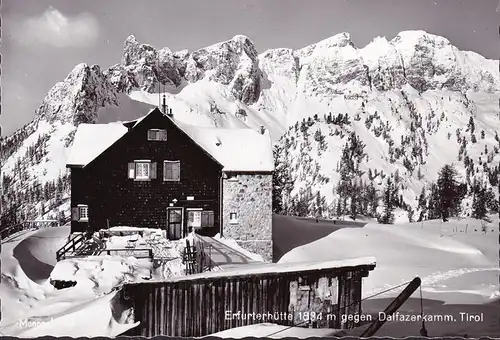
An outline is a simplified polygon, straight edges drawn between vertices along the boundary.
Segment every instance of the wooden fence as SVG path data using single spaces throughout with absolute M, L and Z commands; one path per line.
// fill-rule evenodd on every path
M 194 247 L 196 251 L 195 259 L 197 272 L 202 273 L 200 272 L 211 271 L 214 266 L 211 256 L 212 252 L 212 246 L 204 242 L 202 238 L 195 234 L 193 241 Z
M 32 220 L 21 222 L 7 228 L 0 230 L 0 239 L 3 241 L 7 240 L 11 236 L 23 230 L 38 229 L 53 227 L 57 227 L 66 225 L 69 221 L 69 218 L 62 221 L 58 220 Z
M 123 256 L 132 256 L 138 259 L 145 258 L 149 258 L 152 262 L 153 258 L 153 250 L 150 248 L 119 248 L 121 249 L 115 248 L 117 249 L 106 249 L 102 251 L 108 255 Z
M 348 267 L 282 272 L 273 272 L 232 275 L 227 276 L 227 271 L 213 272 L 207 277 L 203 277 L 204 273 L 186 277 L 175 281 L 134 283 L 124 285 L 120 293 L 121 303 L 133 309 L 134 321 L 140 321 L 140 325 L 128 331 L 125 335 L 151 337 L 159 335 L 191 337 L 204 336 L 232 328 L 265 322 L 291 326 L 304 326 L 341 329 L 355 327 L 354 321 L 341 322 L 341 315 L 355 315 L 361 313 L 361 281 L 375 267 L 374 263 Z
M 67 257 L 67 253 L 75 253 L 75 252 L 79 247 L 83 245 L 86 239 L 85 234 L 81 233 L 76 234 L 70 235 L 70 237 L 69 241 L 58 250 L 56 252 L 56 260 L 59 261 L 64 259 Z

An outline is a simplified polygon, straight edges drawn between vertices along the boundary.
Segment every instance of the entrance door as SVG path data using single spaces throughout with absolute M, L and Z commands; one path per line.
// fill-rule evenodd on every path
M 167 213 L 167 235 L 168 239 L 172 240 L 176 240 L 180 239 L 184 236 L 183 233 L 183 208 L 168 208 Z

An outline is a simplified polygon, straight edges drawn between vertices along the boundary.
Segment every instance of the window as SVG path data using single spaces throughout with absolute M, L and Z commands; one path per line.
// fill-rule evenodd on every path
M 84 205 L 83 205 L 79 207 L 79 220 L 84 221 L 88 221 L 88 206 Z
M 237 213 L 235 212 L 231 212 L 230 215 L 230 222 L 231 224 L 235 224 L 238 223 Z
M 152 129 L 148 130 L 148 140 L 151 141 L 166 141 L 167 139 L 167 130 L 161 129 Z
M 214 227 L 214 212 L 212 211 L 202 211 L 201 214 L 201 227 L 203 228 L 207 228 Z
M 187 212 L 187 216 L 188 224 L 187 222 L 188 227 L 201 227 L 201 218 L 202 212 L 200 208 L 200 210 L 188 209 Z
M 163 177 L 164 181 L 180 181 L 180 161 L 164 161 L 164 172 Z
M 73 221 L 86 222 L 88 221 L 88 206 L 86 205 L 81 204 L 76 207 L 73 207 L 72 210 L 72 219 Z
M 136 179 L 149 179 L 150 175 L 150 163 L 146 163 L 138 162 L 135 164 L 136 172 Z
M 146 160 L 137 160 L 128 164 L 128 178 L 136 180 L 148 180 L 157 178 L 157 163 Z

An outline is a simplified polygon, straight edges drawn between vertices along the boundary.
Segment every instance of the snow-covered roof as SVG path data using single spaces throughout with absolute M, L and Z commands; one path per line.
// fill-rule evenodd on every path
M 269 172 L 274 170 L 274 163 L 271 139 L 267 133 L 263 134 L 249 128 L 237 129 L 200 127 L 189 125 L 173 120 L 175 124 L 208 153 L 222 165 L 224 171 L 256 171 Z
M 248 172 L 270 172 L 274 170 L 274 163 L 271 139 L 268 132 L 262 134 L 249 128 L 239 129 L 215 128 L 199 127 L 183 123 L 168 117 L 176 126 L 183 131 L 196 143 L 223 166 L 223 171 Z M 141 123 L 145 117 L 157 109 L 153 109 L 145 116 L 134 121 L 103 124 L 80 124 L 77 130 L 67 165 L 72 166 L 85 166 L 108 148 L 129 130 L 123 123 L 128 123 L 133 129 Z
M 115 122 L 117 123 L 99 124 L 80 124 L 77 129 L 67 162 L 67 166 L 85 166 L 107 149 L 127 133 L 128 129 L 122 123 Z
M 165 281 L 174 282 L 189 280 L 203 279 L 223 277 L 250 276 L 271 273 L 281 273 L 300 272 L 351 267 L 367 265 L 366 266 L 376 266 L 376 261 L 375 257 L 363 257 L 361 258 L 357 258 L 341 260 L 302 262 L 280 263 L 251 264 L 232 267 L 218 271 L 207 272 L 191 275 L 171 278 Z

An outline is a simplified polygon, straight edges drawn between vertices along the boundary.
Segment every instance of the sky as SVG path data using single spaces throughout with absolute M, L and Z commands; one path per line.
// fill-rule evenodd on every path
M 460 49 L 474 51 L 492 59 L 499 59 L 499 46 L 500 0 L 252 0 L 7 0 L 3 0 L 1 10 L 2 19 L 1 60 L 2 64 L 0 125 L 4 136 L 30 122 L 47 93 L 58 81 L 62 81 L 78 63 L 99 64 L 103 70 L 120 61 L 124 40 L 132 33 L 140 43 L 147 43 L 159 48 L 168 47 L 173 51 L 187 49 L 191 51 L 231 38 L 238 34 L 246 35 L 254 42 L 259 52 L 274 48 L 286 47 L 295 49 L 303 47 L 342 32 L 349 32 L 355 45 L 361 48 L 378 36 L 385 36 L 389 41 L 401 31 L 418 29 L 446 37 Z

